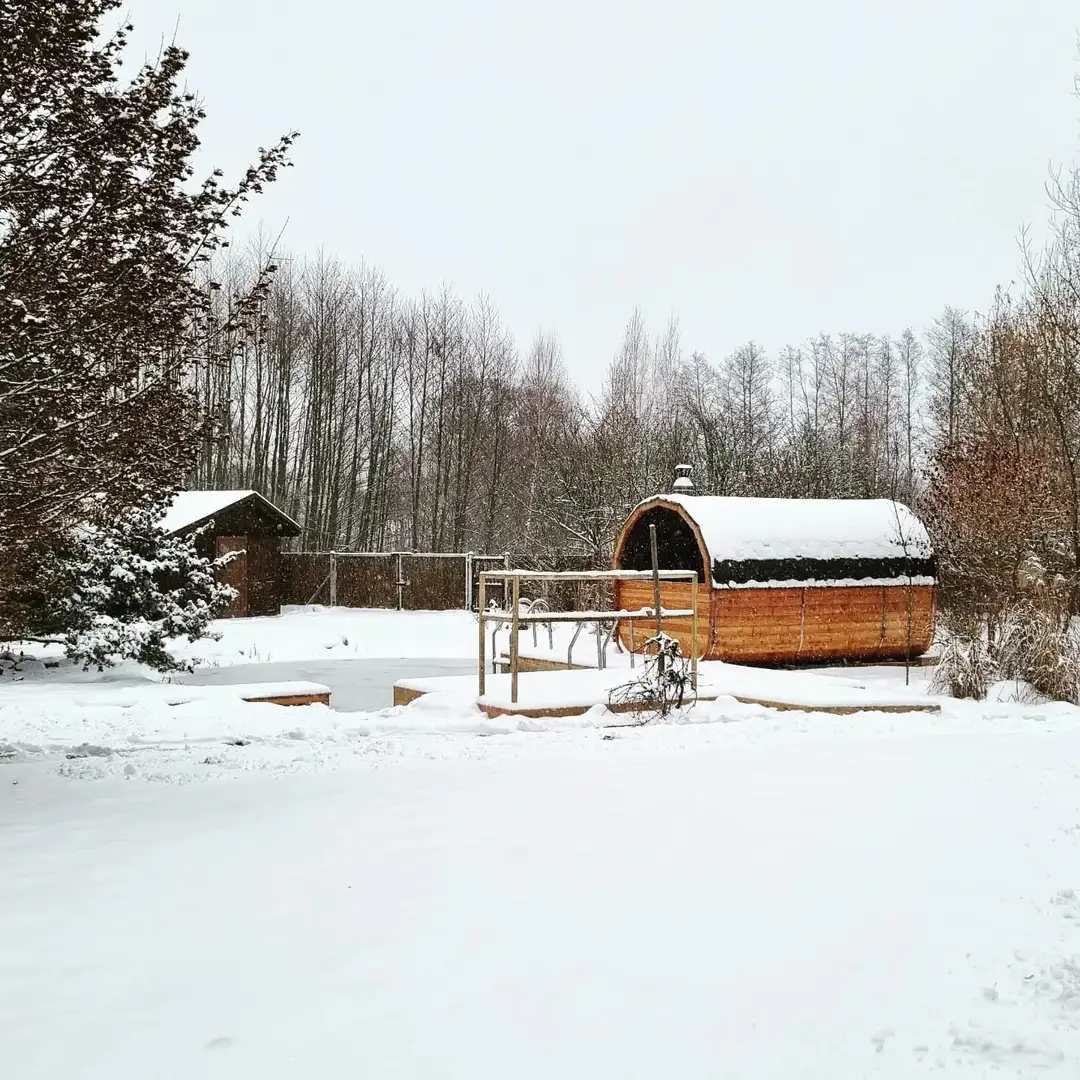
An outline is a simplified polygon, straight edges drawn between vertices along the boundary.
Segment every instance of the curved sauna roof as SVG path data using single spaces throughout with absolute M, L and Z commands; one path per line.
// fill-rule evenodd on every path
M 656 524 L 661 568 L 698 570 L 703 579 L 706 564 L 714 586 L 775 587 L 812 584 L 830 585 L 933 584 L 934 564 L 929 537 L 924 526 L 906 506 L 890 500 L 831 499 L 827 500 L 726 497 L 671 494 L 643 501 L 629 516 L 616 545 L 615 566 L 628 569 L 648 569 L 651 564 L 648 524 Z

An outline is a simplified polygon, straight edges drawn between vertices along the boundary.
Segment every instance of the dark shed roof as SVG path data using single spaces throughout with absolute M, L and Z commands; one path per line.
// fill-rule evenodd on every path
M 268 535 L 286 537 L 300 536 L 301 529 L 297 522 L 254 490 L 199 490 L 180 492 L 174 496 L 160 523 L 167 533 L 175 534 L 188 532 L 214 519 L 216 533 L 230 532 L 239 535 Z

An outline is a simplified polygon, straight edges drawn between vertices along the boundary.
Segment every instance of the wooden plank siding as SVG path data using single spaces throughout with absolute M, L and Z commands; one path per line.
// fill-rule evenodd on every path
M 331 696 L 329 692 L 313 693 L 281 694 L 275 694 L 268 696 L 245 696 L 242 700 L 251 703 L 268 703 L 283 706 L 302 706 L 314 704 L 321 704 L 329 706 L 331 702 Z
M 617 580 L 613 583 L 616 609 L 630 611 L 653 607 L 654 599 L 652 582 L 647 580 Z M 697 589 L 698 639 L 696 652 L 699 658 L 707 658 L 711 645 L 711 625 L 710 590 L 708 584 L 699 583 Z M 679 582 L 661 583 L 661 606 L 673 610 L 691 610 L 692 585 Z M 619 639 L 625 648 L 630 648 L 632 636 L 635 650 L 640 652 L 642 644 L 655 633 L 654 623 L 622 623 L 619 627 Z M 663 624 L 665 632 L 678 640 L 685 656 L 691 654 L 692 619 L 687 617 L 666 619 Z
M 813 628 L 803 620 L 804 589 L 722 589 L 712 591 L 712 616 L 715 630 L 713 658 L 737 660 L 754 659 L 763 662 L 774 662 L 799 656 L 803 653 L 808 631 Z
M 246 581 L 248 597 L 248 616 L 273 616 L 280 613 L 280 538 L 249 534 L 245 539 L 246 557 Z
M 825 586 L 766 589 L 720 589 L 712 591 L 715 634 L 714 659 L 771 663 L 846 660 L 855 661 L 903 659 L 907 651 L 907 608 L 909 589 L 903 586 Z M 931 639 L 933 589 L 928 586 L 915 586 L 909 591 L 912 604 L 911 654 L 919 655 L 929 647 Z
M 246 618 L 250 615 L 248 585 L 247 536 L 220 535 L 215 538 L 215 557 L 220 557 L 233 552 L 233 558 L 217 571 L 218 580 L 236 589 L 236 594 L 227 611 L 222 614 L 223 618 Z
M 844 660 L 855 661 L 904 659 L 908 651 L 908 604 L 910 595 L 912 613 L 911 656 L 921 655 L 932 641 L 933 591 L 931 586 L 885 586 L 838 586 L 771 588 L 714 588 L 698 585 L 699 632 L 696 651 L 699 658 L 737 662 L 774 663 Z M 650 582 L 625 581 L 616 583 L 616 606 L 629 611 L 652 606 L 652 586 Z M 690 586 L 673 583 L 661 584 L 662 603 L 666 607 L 690 607 Z M 665 631 L 678 639 L 684 652 L 689 654 L 691 631 L 689 618 L 665 620 Z M 649 631 L 640 625 L 634 628 L 634 643 L 638 652 Z M 630 648 L 629 624 L 619 627 L 619 637 L 624 647 Z

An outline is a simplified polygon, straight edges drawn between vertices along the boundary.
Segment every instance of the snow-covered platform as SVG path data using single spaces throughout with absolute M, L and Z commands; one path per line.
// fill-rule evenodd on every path
M 331 705 L 331 692 L 328 686 L 312 682 L 293 681 L 289 682 L 262 684 L 250 684 L 239 688 L 241 698 L 247 702 L 263 702 L 286 706 L 298 706 L 314 704 Z
M 710 701 L 726 698 L 776 709 L 843 714 L 866 712 L 940 712 L 940 706 L 933 698 L 915 692 L 872 686 L 854 679 L 809 673 L 761 669 L 716 662 L 700 663 L 697 700 Z M 491 717 L 510 714 L 536 718 L 580 716 L 598 705 L 608 706 L 612 691 L 629 683 L 636 673 L 620 665 L 602 670 L 524 671 L 519 674 L 518 701 L 512 703 L 509 674 L 487 675 L 485 695 L 478 696 L 476 675 L 399 680 L 394 687 L 394 705 L 406 705 L 424 695 L 439 694 L 456 703 L 476 705 Z
M 286 706 L 297 706 L 315 704 L 330 705 L 331 692 L 329 687 L 320 683 L 295 680 L 291 681 L 241 684 L 223 684 L 215 686 L 197 685 L 173 685 L 169 696 L 171 705 L 187 704 L 193 701 L 211 698 L 219 699 L 223 697 L 238 698 L 246 702 L 268 703 Z

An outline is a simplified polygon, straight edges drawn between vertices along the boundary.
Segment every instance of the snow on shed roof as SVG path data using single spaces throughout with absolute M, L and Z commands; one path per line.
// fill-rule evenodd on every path
M 644 501 L 643 506 L 658 500 L 677 505 L 697 524 L 712 560 L 834 559 L 898 559 L 930 555 L 931 546 L 925 527 L 905 505 L 886 499 L 796 499 L 702 496 L 669 494 Z
M 159 523 L 167 533 L 176 533 L 199 523 L 252 496 L 271 510 L 276 515 L 300 531 L 299 526 L 289 517 L 254 490 L 197 490 L 179 492 L 173 498 Z

